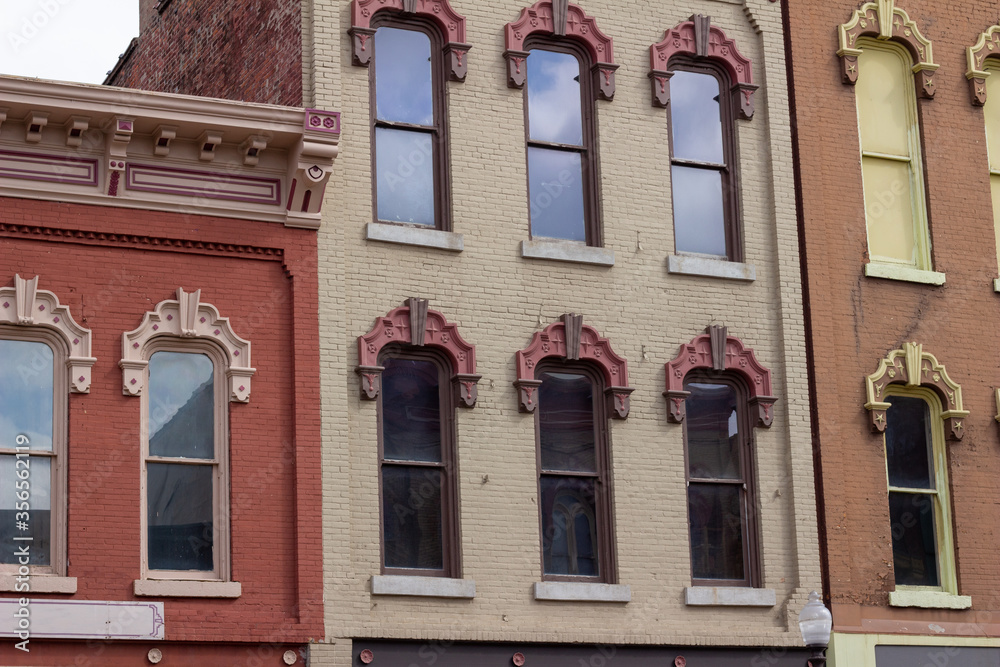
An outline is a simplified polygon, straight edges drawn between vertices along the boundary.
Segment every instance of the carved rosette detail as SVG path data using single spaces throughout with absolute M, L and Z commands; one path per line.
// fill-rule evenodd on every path
M 584 45 L 587 49 L 591 58 L 596 95 L 599 99 L 612 100 L 616 90 L 615 73 L 619 66 L 614 60 L 613 40 L 599 29 L 595 18 L 587 16 L 583 9 L 574 4 L 558 1 L 554 3 L 550 0 L 540 0 L 533 5 L 522 10 L 517 20 L 505 26 L 505 48 L 504 57 L 507 61 L 508 87 L 521 89 L 526 83 L 526 60 L 528 53 L 524 47 L 525 41 L 533 34 L 549 36 L 554 35 L 568 37 Z
M 967 54 L 968 70 L 966 74 L 970 84 L 971 103 L 976 106 L 983 106 L 987 100 L 986 80 L 991 74 L 985 67 L 987 58 L 993 58 L 1000 61 L 1000 25 L 995 25 L 981 33 L 975 45 L 966 48 Z
M 373 37 L 376 30 L 370 26 L 374 17 L 379 12 L 410 14 L 430 19 L 439 29 L 444 43 L 443 50 L 449 78 L 454 81 L 464 82 L 468 69 L 468 55 L 471 45 L 466 42 L 466 19 L 452 8 L 448 0 L 352 0 L 351 7 L 352 26 L 348 32 L 352 38 L 353 65 L 365 67 L 370 65 L 373 48 Z
M 251 367 L 251 343 L 237 335 L 231 327 L 229 318 L 221 317 L 217 307 L 200 301 L 201 290 L 187 292 L 178 287 L 176 300 L 165 300 L 160 302 L 153 311 L 146 312 L 139 327 L 122 335 L 123 356 L 119 364 L 123 371 L 123 394 L 127 396 L 140 396 L 143 390 L 148 363 L 147 344 L 155 338 L 170 337 L 212 341 L 225 353 L 227 361 L 226 374 L 231 402 L 248 403 L 251 387 L 251 378 L 257 369 Z
M 78 325 L 73 318 L 68 306 L 61 305 L 54 292 L 37 289 L 39 276 L 27 280 L 16 274 L 14 287 L 0 287 L 0 324 L 43 328 L 56 332 L 63 340 L 69 355 L 66 361 L 70 391 L 74 393 L 89 393 L 91 382 L 91 369 L 96 360 L 91 354 L 91 331 Z
M 921 34 L 915 22 L 911 20 L 905 11 L 896 6 L 895 0 L 878 0 L 863 5 L 853 13 L 850 20 L 838 27 L 839 49 L 836 54 L 841 58 L 843 83 L 854 85 L 858 78 L 858 57 L 863 51 L 856 45 L 860 37 L 871 37 L 881 40 L 892 40 L 904 45 L 909 52 L 915 64 L 913 68 L 918 95 L 931 100 L 936 92 L 933 74 L 940 67 L 933 62 L 932 43 Z
M 381 378 L 384 367 L 378 363 L 381 350 L 388 344 L 401 344 L 432 348 L 443 351 L 449 359 L 453 373 L 451 379 L 458 406 L 470 408 L 475 406 L 478 396 L 478 382 L 482 377 L 476 373 L 475 346 L 466 342 L 459 333 L 457 325 L 448 322 L 442 313 L 427 308 L 427 300 L 412 298 L 403 305 L 389 312 L 386 316 L 377 318 L 370 332 L 358 338 L 359 364 L 356 370 L 360 380 L 361 398 L 365 400 L 376 400 L 381 392 Z M 422 327 L 423 337 L 413 335 L 413 325 Z
M 596 329 L 581 322 L 576 315 L 565 315 L 562 321 L 551 324 L 542 331 L 535 333 L 528 347 L 516 353 L 517 379 L 514 384 L 518 391 L 519 412 L 534 412 L 538 405 L 538 391 L 541 381 L 536 379 L 535 373 L 538 363 L 548 358 L 567 359 L 577 359 L 589 362 L 601 370 L 606 384 L 605 394 L 610 414 L 617 419 L 626 419 L 630 410 L 630 396 L 634 389 L 628 386 L 628 376 L 627 361 L 612 350 L 609 340 L 600 336 Z M 574 356 L 573 351 L 569 348 L 574 342 L 578 343 L 578 355 Z M 567 326 L 580 332 L 567 331 Z
M 669 60 L 679 54 L 711 60 L 721 65 L 728 74 L 731 84 L 730 93 L 734 100 L 734 108 L 739 110 L 739 118 L 750 120 L 754 113 L 753 93 L 760 87 L 753 83 L 752 61 L 741 54 L 734 39 L 729 38 L 722 29 L 710 23 L 710 17 L 695 14 L 691 19 L 665 32 L 662 41 L 650 47 L 650 75 L 652 90 L 652 101 L 654 106 L 664 108 L 669 107 L 670 93 L 669 83 L 672 73 L 669 68 Z
M 961 387 L 950 379 L 944 366 L 930 353 L 924 352 L 921 344 L 908 342 L 900 349 L 893 350 L 880 362 L 877 370 L 866 378 L 866 402 L 864 407 L 869 411 L 872 431 L 882 433 L 886 427 L 886 412 L 892 405 L 885 400 L 885 390 L 888 385 L 896 384 L 908 387 L 924 387 L 932 390 L 939 398 L 944 409 L 940 416 L 945 422 L 950 440 L 961 440 L 964 434 L 964 422 L 969 413 L 963 407 Z
M 668 409 L 668 420 L 673 423 L 682 423 L 685 417 L 685 400 L 690 393 L 684 389 L 685 378 L 692 370 L 699 370 L 734 373 L 741 378 L 749 391 L 748 406 L 757 426 L 768 428 L 772 425 L 774 416 L 773 406 L 778 399 L 771 394 L 771 371 L 758 362 L 752 349 L 746 347 L 740 339 L 729 335 L 725 327 L 713 326 L 704 334 L 698 336 L 689 343 L 681 345 L 676 357 L 665 365 L 666 379 L 666 389 L 664 393 Z

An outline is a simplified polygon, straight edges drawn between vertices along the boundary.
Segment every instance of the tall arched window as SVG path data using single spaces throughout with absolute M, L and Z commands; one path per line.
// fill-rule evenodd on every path
M 1000 25 L 993 25 L 981 34 L 976 43 L 967 49 L 968 69 L 966 75 L 970 82 L 972 104 L 983 106 L 991 193 L 993 205 L 994 223 L 998 268 L 1000 268 Z M 994 280 L 994 290 L 1000 292 L 1000 278 Z

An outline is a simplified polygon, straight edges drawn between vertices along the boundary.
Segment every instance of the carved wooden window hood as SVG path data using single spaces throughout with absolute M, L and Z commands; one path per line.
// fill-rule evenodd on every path
M 983 106 L 987 100 L 986 79 L 992 74 L 986 70 L 985 65 L 987 59 L 992 59 L 1000 65 L 1000 25 L 995 25 L 982 32 L 975 44 L 967 48 L 967 54 L 968 70 L 966 75 L 970 83 L 971 102 L 977 106 Z

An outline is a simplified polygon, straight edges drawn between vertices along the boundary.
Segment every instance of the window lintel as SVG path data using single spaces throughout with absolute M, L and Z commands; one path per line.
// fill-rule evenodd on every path
M 976 106 L 984 106 L 987 99 L 986 80 L 991 74 L 986 68 L 986 60 L 991 59 L 996 62 L 1000 62 L 1000 25 L 994 25 L 979 35 L 977 42 L 966 49 L 967 55 L 968 69 L 966 75 L 970 83 L 971 103 Z

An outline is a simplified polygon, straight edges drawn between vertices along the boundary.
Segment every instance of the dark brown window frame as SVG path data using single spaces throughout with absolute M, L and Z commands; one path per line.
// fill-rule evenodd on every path
M 600 167 L 597 155 L 596 102 L 591 73 L 594 65 L 586 48 L 571 39 L 533 35 L 527 38 L 524 43 L 525 52 L 529 54 L 535 49 L 564 53 L 574 56 L 580 63 L 581 117 L 583 129 L 583 147 L 534 140 L 530 138 L 529 104 L 528 97 L 529 84 L 526 80 L 523 89 L 523 107 L 525 134 L 525 180 L 528 199 L 529 238 L 535 238 L 532 230 L 530 176 L 528 169 L 528 148 L 535 147 L 579 153 L 581 157 L 586 246 L 603 247 L 603 238 L 599 201 Z M 527 66 L 525 57 L 525 71 Z
M 461 562 L 457 457 L 457 435 L 455 411 L 457 402 L 454 384 L 451 379 L 455 371 L 446 356 L 433 349 L 408 345 L 390 344 L 383 348 L 378 357 L 380 367 L 385 358 L 432 361 L 439 370 L 439 393 L 441 429 L 441 463 L 398 460 L 389 460 L 388 465 L 435 468 L 443 471 L 444 479 L 441 486 L 442 544 L 442 570 L 385 567 L 385 548 L 383 492 L 383 478 L 382 471 L 387 462 L 384 454 L 383 439 L 383 392 L 379 392 L 377 400 L 377 428 L 379 469 L 378 478 L 379 502 L 380 572 L 385 575 L 408 575 L 453 578 L 461 578 Z
M 450 143 L 448 133 L 447 96 L 444 84 L 449 78 L 444 50 L 445 42 L 440 30 L 431 20 L 415 15 L 380 12 L 371 19 L 372 36 L 369 40 L 372 51 L 372 61 L 369 70 L 370 145 L 372 172 L 372 216 L 375 223 L 445 231 L 452 231 L 452 217 L 450 171 Z M 376 92 L 376 60 L 374 32 L 383 27 L 417 31 L 425 34 L 430 38 L 431 64 L 431 81 L 434 106 L 434 126 L 424 126 L 378 120 Z M 433 161 L 435 226 L 379 219 L 378 214 L 378 171 L 376 147 L 376 131 L 378 127 L 426 133 L 431 135 L 434 149 Z
M 691 478 L 690 474 L 688 435 L 688 419 L 683 422 L 684 453 L 689 549 L 694 547 L 690 542 L 690 498 L 688 490 L 691 484 L 738 484 L 742 487 L 741 502 L 741 528 L 743 533 L 744 570 L 745 576 L 743 580 L 716 579 L 699 579 L 694 577 L 694 556 L 690 553 L 692 586 L 724 586 L 758 588 L 762 586 L 758 498 L 755 479 L 755 443 L 754 418 L 749 407 L 748 398 L 750 394 L 744 381 L 734 373 L 695 369 L 687 374 L 684 379 L 685 388 L 689 383 L 722 384 L 732 387 L 736 393 L 737 423 L 740 447 L 741 481 Z
M 595 434 L 595 461 L 597 470 L 596 474 L 561 471 L 546 471 L 542 469 L 540 431 L 541 412 L 546 408 L 539 404 L 535 412 L 535 433 L 539 528 L 540 542 L 540 569 L 543 581 L 555 581 L 617 584 L 617 564 L 614 534 L 614 514 L 613 491 L 610 477 L 611 465 L 611 451 L 609 417 L 605 395 L 605 380 L 601 370 L 588 363 L 580 361 L 560 361 L 551 357 L 538 363 L 535 370 L 535 378 L 546 372 L 571 372 L 586 375 L 594 384 L 593 390 Z M 545 574 L 545 541 L 550 538 L 545 536 L 541 481 L 544 476 L 558 476 L 596 479 L 595 517 L 597 542 L 596 549 L 599 560 L 599 576 Z

